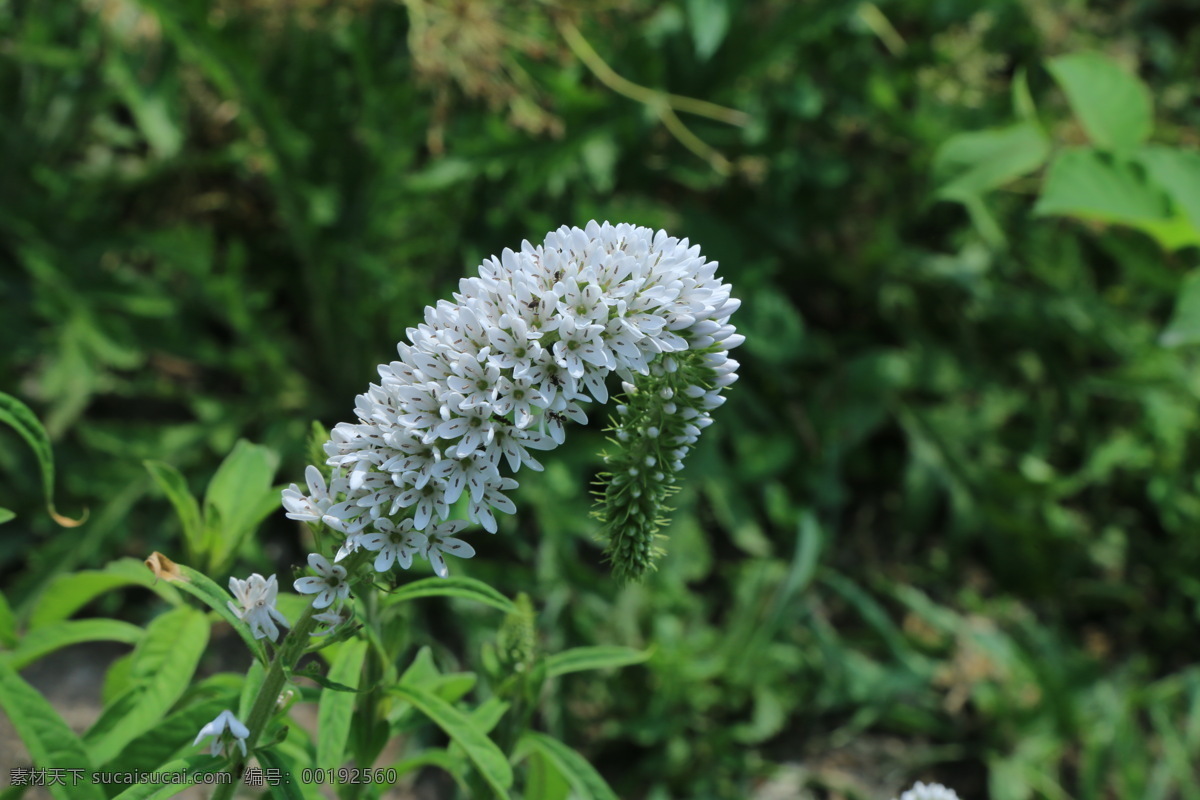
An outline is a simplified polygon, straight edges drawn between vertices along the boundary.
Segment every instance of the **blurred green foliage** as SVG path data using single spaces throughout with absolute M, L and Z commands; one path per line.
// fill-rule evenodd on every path
M 700 243 L 741 297 L 742 377 L 688 466 L 660 572 L 625 589 L 608 579 L 587 511 L 602 438 L 597 426 L 577 432 L 540 475 L 523 480 L 520 510 L 463 570 L 505 592 L 533 597 L 546 652 L 596 644 L 654 648 L 651 660 L 606 679 L 565 674 L 541 694 L 540 723 L 588 757 L 623 797 L 824 796 L 885 797 L 916 776 L 956 785 L 963 798 L 1195 798 L 1200 750 L 1200 482 L 1197 478 L 1200 312 L 1196 205 L 1200 55 L 1195 3 L 910 0 L 873 4 L 732 0 L 603 3 L 262 0 L 14 0 L 0 7 L 0 256 L 3 293 L 0 386 L 34 406 L 56 443 L 60 509 L 91 508 L 88 524 L 65 532 L 40 515 L 41 479 L 18 438 L 3 431 L 4 506 L 17 512 L 0 544 L 8 601 L 26 608 L 57 574 L 122 556 L 182 551 L 186 533 L 142 462 L 164 462 L 197 494 L 242 437 L 282 457 L 278 481 L 300 480 L 313 421 L 338 422 L 410 325 L 483 257 L 558 226 L 600 218 L 662 227 Z M 459 608 L 414 613 L 411 636 L 448 667 L 477 660 L 492 631 Z M 236 569 L 287 572 L 304 548 L 298 530 L 275 513 Z M 744 112 L 726 120 L 690 114 L 666 93 Z

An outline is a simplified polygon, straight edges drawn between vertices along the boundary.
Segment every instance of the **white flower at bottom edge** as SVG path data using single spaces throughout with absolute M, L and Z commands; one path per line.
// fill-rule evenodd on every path
M 294 583 L 295 590 L 302 594 L 317 594 L 312 603 L 315 608 L 322 609 L 332 605 L 335 600 L 341 601 L 348 598 L 350 588 L 345 567 L 338 565 L 331 565 L 326 558 L 315 552 L 307 556 L 310 567 L 318 573 L 319 577 L 308 576 L 297 579 Z
M 273 641 L 279 636 L 277 622 L 288 628 L 289 622 L 275 606 L 278 587 L 275 574 L 266 579 L 258 573 L 254 573 L 244 581 L 231 577 L 229 583 L 229 588 L 241 607 L 230 601 L 228 606 L 238 618 L 248 623 L 252 633 L 256 639 L 265 637 Z
M 927 784 L 917 781 L 912 788 L 900 795 L 899 800 L 960 800 L 955 791 L 940 784 Z
M 424 555 L 430 562 L 436 574 L 440 577 L 444 578 L 448 577 L 448 568 L 444 559 L 443 554 L 451 555 L 462 558 L 469 558 L 475 555 L 475 550 L 470 544 L 452 537 L 466 526 L 466 521 L 460 520 L 452 520 L 445 523 L 437 524 L 424 531 L 427 542 Z
M 216 718 L 202 727 L 192 745 L 200 744 L 201 740 L 209 736 L 215 737 L 209 749 L 210 755 L 219 756 L 225 754 L 226 745 L 232 743 L 236 744 L 244 758 L 247 754 L 245 739 L 249 736 L 249 729 L 228 710 L 223 710 Z

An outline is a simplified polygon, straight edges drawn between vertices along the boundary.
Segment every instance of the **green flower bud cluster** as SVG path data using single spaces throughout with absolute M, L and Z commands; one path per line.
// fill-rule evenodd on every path
M 609 470 L 600 474 L 596 494 L 599 507 L 592 514 L 604 523 L 601 535 L 606 541 L 605 553 L 615 577 L 624 581 L 641 579 L 664 553 L 662 545 L 666 538 L 661 532 L 669 522 L 667 499 L 677 491 L 675 475 L 683 469 L 683 461 L 704 427 L 712 422 L 707 412 L 725 400 L 717 392 L 729 382 L 720 368 L 729 362 L 726 352 L 715 347 L 672 354 L 653 364 L 649 376 L 640 376 L 636 386 L 626 383 L 609 426 L 614 450 L 603 455 Z

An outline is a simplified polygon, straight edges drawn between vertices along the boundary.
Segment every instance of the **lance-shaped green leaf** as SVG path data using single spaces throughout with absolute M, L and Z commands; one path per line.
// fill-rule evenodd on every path
M 112 562 L 100 570 L 89 570 L 57 575 L 50 581 L 37 599 L 29 618 L 29 629 L 33 630 L 65 620 L 96 597 L 106 592 L 131 586 L 137 586 L 150 589 L 173 605 L 179 605 L 183 600 L 171 585 L 158 581 L 146 569 L 142 562 L 130 557 Z
M 554 738 L 538 732 L 530 731 L 524 734 L 518 746 L 518 754 L 523 751 L 536 752 L 546 759 L 570 785 L 575 795 L 582 800 L 617 800 L 617 796 L 600 775 L 578 752 Z
M 316 762 L 318 767 L 336 769 L 344 764 L 346 748 L 350 735 L 350 726 L 357 695 L 348 692 L 327 690 L 322 692 L 318 708 L 318 728 L 320 735 L 318 741 Z M 341 647 L 329 670 L 328 678 L 334 684 L 358 686 L 368 644 L 365 640 L 356 639 Z
M 205 544 L 203 551 L 210 554 L 214 563 L 218 565 L 233 558 L 244 538 L 260 523 L 262 519 L 279 505 L 279 491 L 270 484 L 278 465 L 278 456 L 267 447 L 239 440 L 230 454 L 226 457 L 209 483 L 204 500 Z
M 420 598 L 437 596 L 454 597 L 475 601 L 491 606 L 507 613 L 515 613 L 516 607 L 512 601 L 490 586 L 480 581 L 464 577 L 437 578 L 437 577 L 418 580 L 401 586 L 385 596 L 385 603 L 391 604 Z
M 90 769 L 92 765 L 84 746 L 41 693 L 28 684 L 6 663 L 0 662 L 0 703 L 17 733 L 29 751 L 35 765 L 40 768 Z M 104 800 L 104 794 L 98 786 L 85 781 L 78 786 L 62 785 L 47 786 L 48 791 L 59 800 Z
M 9 425 L 25 440 L 33 451 L 39 464 L 48 511 L 53 519 L 60 525 L 66 527 L 76 527 L 86 520 L 86 513 L 78 520 L 74 520 L 57 513 L 54 503 L 54 483 L 55 469 L 52 449 L 49 437 L 41 423 L 30 409 L 18 399 L 0 391 L 0 421 Z
M 170 501 L 180 520 L 184 535 L 191 553 L 198 554 L 203 552 L 204 527 L 199 504 L 191 493 L 184 477 L 175 467 L 162 461 L 146 460 L 144 464 L 148 472 Z
M 85 733 L 84 740 L 95 763 L 102 764 L 117 756 L 130 741 L 155 726 L 187 688 L 203 654 L 209 637 L 209 622 L 202 613 L 187 607 L 181 607 L 158 617 L 150 623 L 131 660 L 129 688 L 104 709 L 95 724 Z
M 412 705 L 441 728 L 464 752 L 498 797 L 506 798 L 513 781 L 512 769 L 505 755 L 488 736 L 480 731 L 464 713 L 426 689 L 400 683 L 390 691 Z
M 650 657 L 650 652 L 628 647 L 603 645 L 573 648 L 547 657 L 545 661 L 548 678 L 570 673 L 590 670 L 623 667 L 644 662 Z
M 12 609 L 3 593 L 0 591 L 0 646 L 11 648 L 17 644 L 16 628 L 16 620 Z
M 0 508 L 0 525 L 10 521 L 16 517 L 15 513 L 8 509 L 4 508 Z
M 23 637 L 18 646 L 4 658 L 12 668 L 20 670 L 49 654 L 68 646 L 93 641 L 110 641 L 136 645 L 143 636 L 142 628 L 123 621 L 108 619 L 89 619 L 62 622 L 32 630 Z

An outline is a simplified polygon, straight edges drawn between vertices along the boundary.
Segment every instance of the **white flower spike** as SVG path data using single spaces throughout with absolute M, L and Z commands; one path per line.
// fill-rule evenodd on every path
M 619 576 L 637 577 L 652 565 L 665 496 L 673 490 L 674 474 L 723 399 L 721 390 L 735 381 L 737 365 L 727 352 L 743 340 L 728 320 L 740 304 L 696 245 L 647 228 L 591 222 L 584 229 L 561 227 L 536 246 L 528 242 L 482 262 L 477 276 L 460 281 L 452 300 L 439 301 L 397 347 L 399 359 L 378 367 L 379 380 L 355 400 L 356 421 L 337 424 L 324 447 L 331 473 L 328 482 L 316 466 L 306 470 L 307 496 L 295 485 L 283 493 L 289 518 L 323 524 L 347 536 L 340 557 L 369 541 L 378 546 L 377 567 L 405 566 L 413 546 L 386 547 L 379 539 L 411 520 L 411 533 L 430 538 L 424 553 L 438 574 L 445 574 L 443 554 L 466 551 L 434 547 L 432 529 L 448 522 L 455 505 L 465 498 L 466 516 L 492 533 L 499 529 L 496 513 L 516 512 L 509 495 L 520 467 L 541 468 L 527 450 L 549 450 L 565 441 L 565 421 L 587 423 L 584 403 L 609 401 L 608 379 L 615 373 L 627 382 L 621 406 L 631 411 L 616 428 L 622 449 L 602 493 L 609 555 Z M 633 474 L 631 465 L 662 465 Z
M 197 745 L 205 738 L 210 736 L 214 737 L 209 750 L 212 756 L 232 755 L 232 749 L 227 750 L 227 745 L 236 744 L 244 758 L 247 754 L 246 739 L 249 735 L 249 729 L 234 716 L 230 710 L 223 710 L 216 718 L 202 727 L 192 745 Z
M 350 584 L 347 578 L 346 568 L 340 565 L 331 565 L 326 558 L 316 553 L 308 555 L 308 562 L 311 568 L 318 573 L 318 577 L 308 576 L 297 579 L 294 583 L 294 588 L 302 594 L 316 594 L 312 605 L 318 609 L 327 608 L 336 601 L 340 603 L 349 597 Z
M 247 623 L 256 639 L 265 637 L 274 642 L 280 633 L 276 622 L 286 627 L 290 626 L 287 619 L 275 606 L 278 588 L 276 576 L 265 579 L 259 574 L 255 573 L 244 581 L 231 577 L 229 583 L 229 589 L 239 603 L 229 602 L 229 607 L 234 614 Z

